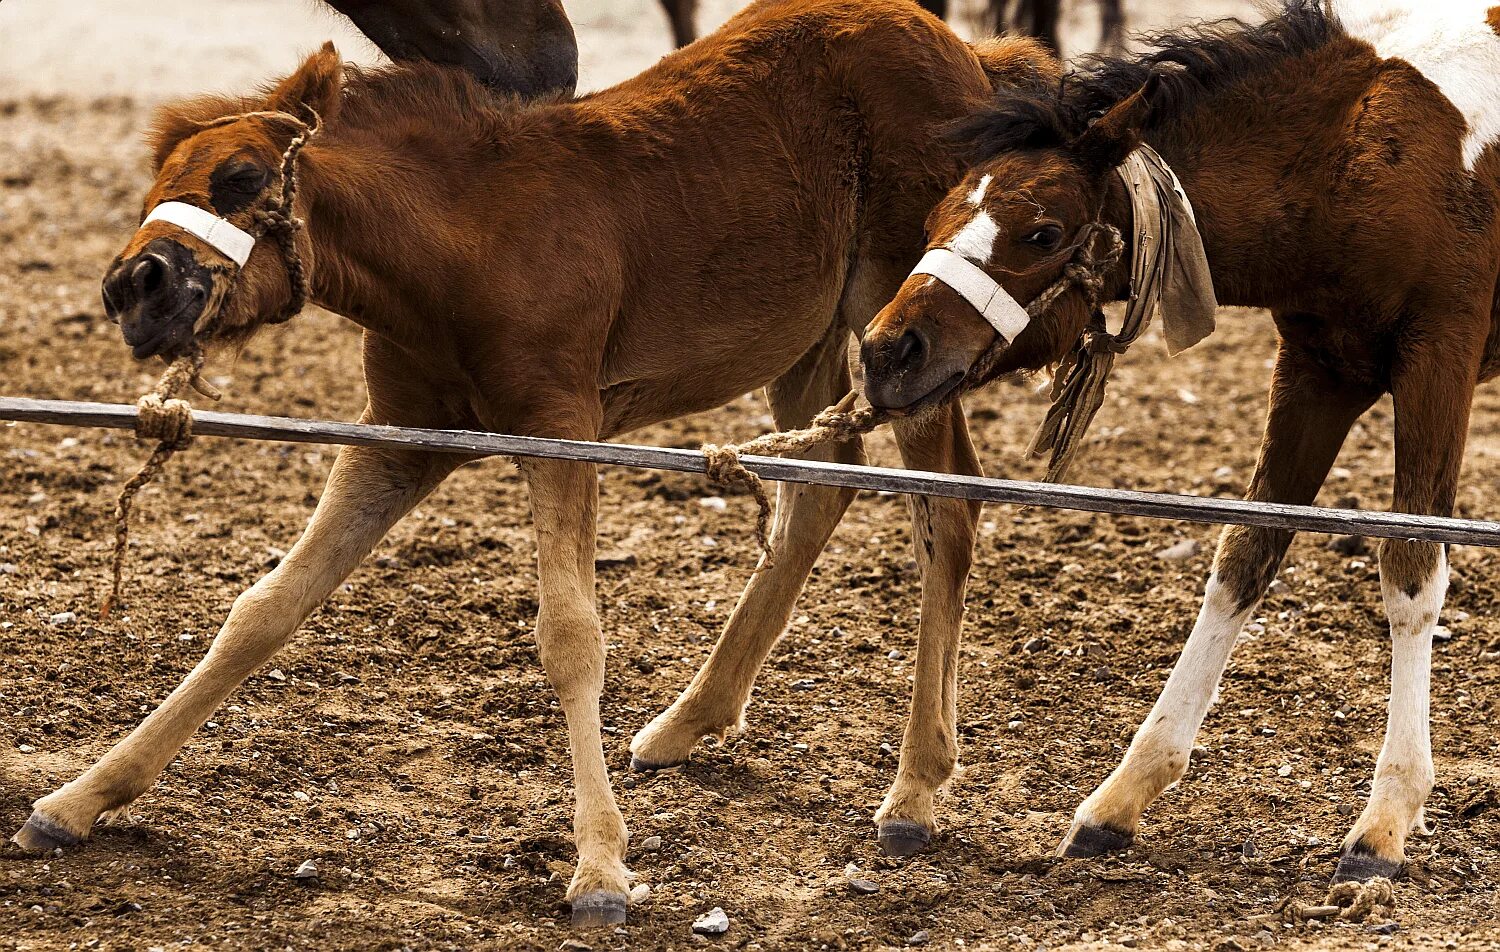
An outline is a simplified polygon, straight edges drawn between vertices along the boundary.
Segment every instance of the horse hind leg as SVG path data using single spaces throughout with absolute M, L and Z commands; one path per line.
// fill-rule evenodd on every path
M 600 706 L 605 664 L 605 645 L 595 602 L 594 562 L 597 530 L 597 466 L 562 460 L 530 459 L 522 464 L 531 496 L 534 529 L 537 541 L 540 594 L 536 638 L 543 667 L 560 703 L 566 723 L 573 773 L 575 802 L 574 835 L 579 860 L 566 894 L 576 929 L 617 925 L 625 921 L 630 873 L 623 864 L 629 835 L 613 794 L 604 757 Z M 587 432 L 562 434 L 577 437 Z
M 1378 759 L 1368 804 L 1344 844 L 1332 881 L 1361 881 L 1376 877 L 1394 878 L 1404 865 L 1404 839 L 1421 818 L 1421 809 L 1434 783 L 1429 723 L 1429 688 L 1433 631 L 1438 619 L 1448 581 L 1447 554 L 1440 545 L 1390 539 L 1381 546 L 1380 566 L 1383 593 L 1387 608 L 1392 646 L 1391 685 L 1386 736 Z
M 855 494 L 853 490 L 781 482 L 777 488 L 775 520 L 770 540 L 775 564 L 760 567 L 749 582 L 706 663 L 674 703 L 638 733 L 631 744 L 633 767 L 640 770 L 664 769 L 686 762 L 693 747 L 706 736 L 722 736 L 741 726 L 754 680 L 787 624 L 808 575 Z M 851 387 L 847 355 L 849 331 L 837 321 L 821 341 L 790 370 L 767 386 L 767 396 L 776 425 L 783 429 L 805 427 L 815 414 L 845 395 Z M 816 448 L 808 458 L 856 464 L 865 462 L 861 439 Z
M 958 758 L 957 717 L 957 679 L 964 597 L 981 505 L 973 501 L 912 495 L 909 499 L 914 544 L 922 581 L 918 645 L 909 718 L 903 736 L 896 777 L 875 817 L 880 845 L 887 855 L 908 856 L 926 847 L 937 827 L 934 806 L 936 793 L 956 770 Z M 961 406 L 956 402 L 940 410 L 932 420 L 896 421 L 895 432 L 905 466 L 911 469 L 981 477 L 982 471 L 968 434 Z
M 1448 582 L 1447 552 L 1437 543 L 1387 539 L 1380 549 L 1380 572 L 1392 643 L 1391 683 L 1386 736 L 1378 758 L 1368 803 L 1346 838 L 1334 876 L 1334 882 L 1395 876 L 1405 863 L 1405 838 L 1421 822 L 1422 808 L 1435 780 L 1428 719 L 1432 641 Z M 1476 311 L 1474 319 L 1466 322 L 1448 314 L 1428 318 L 1428 325 L 1410 333 L 1417 345 L 1398 344 L 1399 357 L 1391 388 L 1395 418 L 1395 469 L 1393 510 L 1428 515 L 1451 514 L 1467 435 L 1469 412 L 1483 354 L 1489 313 Z

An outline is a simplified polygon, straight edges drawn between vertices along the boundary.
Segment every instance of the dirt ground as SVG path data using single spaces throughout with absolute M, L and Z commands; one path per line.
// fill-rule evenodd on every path
M 1398 884 L 1394 925 L 1265 925 L 1282 898 L 1319 899 L 1343 836 L 1362 803 L 1383 729 L 1388 650 L 1374 554 L 1339 555 L 1320 537 L 1302 538 L 1234 658 L 1186 779 L 1150 812 L 1135 850 L 1100 862 L 1050 858 L 1077 802 L 1113 767 L 1163 682 L 1194 617 L 1216 529 L 1001 506 L 986 510 L 969 602 L 960 697 L 964 771 L 940 802 L 942 832 L 929 853 L 904 862 L 880 858 L 870 819 L 892 777 L 910 686 L 918 587 L 902 499 L 867 494 L 850 509 L 754 695 L 745 734 L 699 751 L 686 769 L 647 777 L 628 773 L 628 738 L 671 700 L 704 658 L 752 566 L 751 505 L 690 476 L 608 469 L 603 471 L 600 605 L 611 654 L 604 704 L 608 760 L 635 843 L 660 835 L 660 850 L 631 853 L 630 865 L 652 891 L 621 933 L 585 936 L 594 948 L 693 948 L 692 920 L 718 905 L 733 919 L 722 948 L 897 948 L 925 929 L 932 947 L 1340 948 L 1500 946 L 1495 895 L 1500 794 L 1494 705 L 1500 685 L 1495 554 L 1459 547 L 1435 661 L 1433 834 L 1413 838 L 1411 877 Z M 88 848 L 41 860 L 0 849 L 0 949 L 557 949 L 568 937 L 562 893 L 573 861 L 564 726 L 533 647 L 534 561 L 525 494 L 510 465 L 495 461 L 464 469 L 405 521 L 268 668 L 250 679 L 119 824 L 99 829 Z M 313 507 L 334 453 L 314 447 L 201 440 L 141 499 L 125 611 L 99 622 L 114 494 L 146 454 L 124 434 L 37 426 L 0 427 L 0 834 L 24 821 L 31 801 L 76 775 L 156 705 L 201 655 L 235 596 L 291 545 Z M 147 172 L 138 139 L 153 99 L 195 79 L 175 58 L 137 94 L 124 81 L 88 87 L 37 0 L 9 0 L 0 22 L 0 394 L 129 402 L 152 382 L 102 316 L 97 286 L 103 266 L 133 227 Z M 1174 362 L 1150 339 L 1123 361 L 1078 478 L 1093 484 L 1211 494 L 1240 493 L 1253 463 L 1274 337 L 1263 313 L 1224 311 L 1218 335 Z M 354 327 L 316 310 L 258 339 L 236 363 L 216 368 L 225 409 L 352 420 L 363 404 Z M 976 440 L 992 474 L 1037 477 L 1020 453 L 1044 407 L 1033 382 L 1001 385 L 970 403 Z M 1390 495 L 1391 412 L 1385 402 L 1355 429 L 1321 502 L 1381 507 Z M 1500 512 L 1500 392 L 1487 390 L 1477 405 L 1459 512 L 1480 518 Z M 771 424 L 757 396 L 720 410 L 634 435 L 639 442 L 681 446 L 753 436 Z M 636 37 L 635 68 L 665 41 L 653 10 L 639 3 L 636 16 L 581 13 L 586 64 L 602 62 L 611 30 Z M 1154 554 L 1183 537 L 1201 543 L 1198 555 L 1172 562 Z M 856 897 L 844 882 L 850 862 L 881 890 Z M 326 24 L 299 8 L 297 44 Z M 223 25 L 203 46 L 254 41 Z M 291 876 L 309 858 L 324 871 L 311 885 Z M 896 460 L 884 435 L 872 440 L 877 461 Z M 17 42 L 26 24 L 48 27 L 37 42 Z M 253 76 L 291 66 L 280 50 Z

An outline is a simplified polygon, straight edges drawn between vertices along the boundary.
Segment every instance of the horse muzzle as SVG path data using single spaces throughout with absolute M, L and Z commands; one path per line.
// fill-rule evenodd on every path
M 213 285 L 212 273 L 183 245 L 171 239 L 159 238 L 148 243 L 133 257 L 116 261 L 102 281 L 102 296 L 107 317 L 120 325 L 124 339 L 138 360 L 158 355 L 170 358 L 181 354 L 193 341 L 195 328 L 210 297 Z
M 996 343 L 997 334 L 966 301 L 946 285 L 923 275 L 912 275 L 894 298 L 873 320 L 862 338 L 861 353 L 866 398 L 873 407 L 906 415 L 944 401 L 963 380 L 972 366 Z

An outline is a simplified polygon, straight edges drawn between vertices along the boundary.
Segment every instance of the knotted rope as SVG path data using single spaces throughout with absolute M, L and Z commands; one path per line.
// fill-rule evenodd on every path
M 1255 921 L 1275 921 L 1292 924 L 1315 920 L 1337 920 L 1363 924 L 1373 918 L 1389 919 L 1394 914 L 1395 902 L 1393 885 L 1389 879 L 1377 877 L 1364 882 L 1349 881 L 1336 884 L 1330 888 L 1322 903 L 1316 905 L 1299 902 L 1289 898 L 1282 900 L 1272 912 L 1250 917 Z
M 115 506 L 115 539 L 112 557 L 111 588 L 100 607 L 100 618 L 107 618 L 119 600 L 129 535 L 129 519 L 136 495 L 159 475 L 172 454 L 187 447 L 192 442 L 192 418 L 190 405 L 175 395 L 190 385 L 217 400 L 217 391 L 198 379 L 205 359 L 200 348 L 195 348 L 172 362 L 154 387 L 137 401 L 138 417 L 135 432 L 139 440 L 158 440 L 156 447 L 142 468 L 122 488 Z
M 316 115 L 314 123 L 310 125 L 291 115 L 283 114 L 299 125 L 299 131 L 292 139 L 282 156 L 280 201 L 273 206 L 256 209 L 253 216 L 261 234 L 270 234 L 276 239 L 280 248 L 292 293 L 287 305 L 267 323 L 277 324 L 287 322 L 304 308 L 308 297 L 308 282 L 307 273 L 296 244 L 296 235 L 304 226 L 304 221 L 293 214 L 297 190 L 296 164 L 302 150 L 319 128 Z
M 1106 385 L 1116 357 L 1122 354 L 1144 333 L 1166 294 L 1171 293 L 1164 321 L 1170 352 L 1174 354 L 1206 337 L 1212 330 L 1215 301 L 1209 271 L 1190 208 L 1174 174 L 1157 153 L 1144 144 L 1128 156 L 1118 173 L 1125 183 L 1132 207 L 1131 293 L 1119 334 L 1108 333 L 1102 311 L 1093 307 L 1089 325 L 1054 375 L 1051 405 L 1027 452 L 1032 459 L 1051 450 L 1046 480 L 1060 481 L 1074 460 L 1089 427 L 1104 401 Z M 1111 254 L 1117 259 L 1121 253 L 1118 245 Z M 1100 288 L 1090 289 L 1096 302 Z
M 761 569 L 775 565 L 769 538 L 772 503 L 760 477 L 744 467 L 741 455 L 783 455 L 804 451 L 823 444 L 844 442 L 869 432 L 894 418 L 892 412 L 872 407 L 852 408 L 858 394 L 852 390 L 837 404 L 816 414 L 808 428 L 767 434 L 740 444 L 703 444 L 708 478 L 722 486 L 743 486 L 757 502 L 756 538 L 762 552 Z M 1081 226 L 1060 277 L 1040 293 L 1024 308 L 1032 321 L 1044 315 L 1067 290 L 1076 287 L 1081 289 L 1091 310 L 1096 313 L 1107 276 L 1123 252 L 1123 241 L 1115 227 L 1096 221 Z M 1009 343 L 999 338 L 971 367 L 961 382 L 940 402 L 923 409 L 923 415 L 930 414 L 988 382 L 991 370 Z M 1103 238 L 1104 252 L 1095 253 L 1096 238 Z
M 196 340 L 210 334 L 216 315 L 196 335 L 190 350 L 172 361 L 154 388 L 137 401 L 138 417 L 135 432 L 138 440 L 157 440 L 157 445 L 141 470 L 124 484 L 115 506 L 115 542 L 112 556 L 111 587 L 100 607 L 100 618 L 107 618 L 119 601 L 129 534 L 129 519 L 137 494 L 161 473 L 170 457 L 192 442 L 191 405 L 175 396 L 189 385 L 202 394 L 218 401 L 220 393 L 199 377 L 206 358 Z M 304 309 L 308 295 L 308 276 L 296 243 L 296 236 L 305 224 L 293 214 L 297 191 L 296 162 L 302 150 L 319 128 L 316 113 L 312 125 L 287 112 L 256 112 L 224 117 L 203 125 L 205 129 L 254 117 L 272 117 L 294 123 L 298 129 L 282 156 L 280 190 L 276 201 L 251 212 L 259 236 L 273 235 L 280 249 L 292 293 L 287 303 L 269 323 L 283 323 Z

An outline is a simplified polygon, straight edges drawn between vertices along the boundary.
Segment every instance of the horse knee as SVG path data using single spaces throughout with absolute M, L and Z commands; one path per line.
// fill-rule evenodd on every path
M 601 630 L 594 612 L 588 609 L 581 610 L 549 608 L 545 603 L 538 615 L 537 640 L 540 658 L 550 684 L 565 706 L 575 700 L 596 700 L 602 691 L 605 653 Z
M 1390 613 L 1394 631 L 1408 627 L 1425 628 L 1435 624 L 1447 583 L 1446 549 L 1441 544 L 1411 540 L 1384 539 L 1380 549 L 1380 566 L 1382 585 Z
M 1274 579 L 1292 536 L 1290 531 L 1238 525 L 1227 527 L 1222 535 L 1214 565 L 1214 576 L 1235 601 L 1237 610 L 1244 610 L 1258 602 Z

